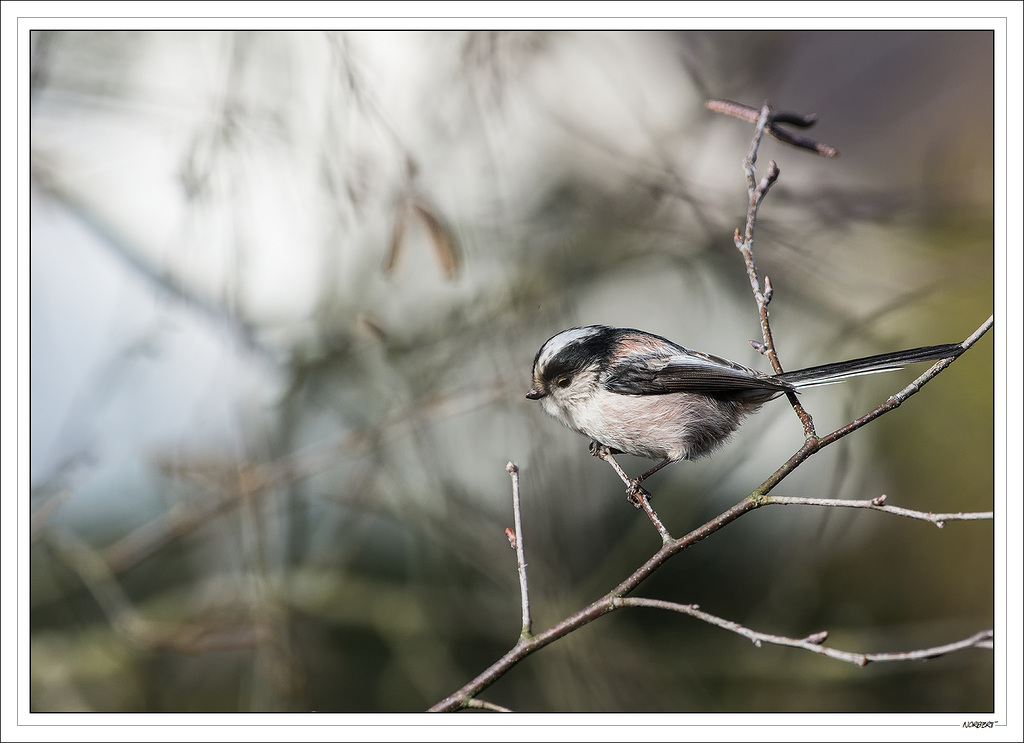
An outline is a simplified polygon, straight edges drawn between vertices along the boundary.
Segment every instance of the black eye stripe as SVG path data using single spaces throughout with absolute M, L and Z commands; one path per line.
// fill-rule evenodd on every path
M 598 332 L 575 342 L 569 343 L 554 356 L 547 363 L 540 371 L 544 380 L 559 380 L 565 377 L 573 377 L 585 368 L 593 364 L 598 359 L 598 369 L 603 370 L 607 365 L 607 361 L 613 341 L 610 332 Z

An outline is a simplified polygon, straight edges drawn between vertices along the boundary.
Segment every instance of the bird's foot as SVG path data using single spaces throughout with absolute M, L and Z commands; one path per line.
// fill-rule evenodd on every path
M 643 503 L 640 498 L 649 503 L 652 498 L 652 494 L 641 486 L 639 480 L 630 480 L 626 490 L 627 496 L 627 500 L 638 509 L 643 507 Z

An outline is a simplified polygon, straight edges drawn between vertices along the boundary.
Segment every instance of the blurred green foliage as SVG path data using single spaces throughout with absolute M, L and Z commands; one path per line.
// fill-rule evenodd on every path
M 966 337 L 993 312 L 993 40 L 988 32 L 868 32 L 730 33 L 39 33 L 32 49 L 34 233 L 54 204 L 77 213 L 108 241 L 130 284 L 146 276 L 167 325 L 181 326 L 178 313 L 209 318 L 206 329 L 247 366 L 269 369 L 265 386 L 225 434 L 211 435 L 198 405 L 185 432 L 109 465 L 102 447 L 73 476 L 56 464 L 33 474 L 31 576 L 31 707 L 38 712 L 421 711 L 468 682 L 516 642 L 520 617 L 515 560 L 502 531 L 513 522 L 506 461 L 520 464 L 535 629 L 540 631 L 608 591 L 658 549 L 658 536 L 581 438 L 562 429 L 523 398 L 535 349 L 562 327 L 598 322 L 639 327 L 748 364 L 762 363 L 745 341 L 759 336 L 756 312 L 731 233 L 745 218 L 744 158 L 752 127 L 705 112 L 703 98 L 719 97 L 820 115 L 814 135 L 842 151 L 834 162 L 767 141 L 760 160 L 777 159 L 783 174 L 761 210 L 755 249 L 759 268 L 774 284 L 773 328 L 787 368 Z M 993 625 L 994 551 L 991 522 L 928 524 L 855 511 L 780 508 L 758 510 L 674 559 L 639 588 L 641 595 L 688 603 L 758 630 L 798 637 L 826 629 L 835 647 L 862 652 L 912 649 L 951 642 Z M 640 609 L 615 612 L 528 658 L 481 696 L 518 711 L 731 712 L 986 712 L 994 708 L 993 653 L 974 649 L 923 663 L 877 664 L 861 669 L 792 649 L 764 647 L 685 617 Z M 993 351 L 989 337 L 899 410 L 815 457 L 783 484 L 780 494 L 866 499 L 886 492 L 890 504 L 930 511 L 993 509 Z M 800 427 L 783 402 L 766 409 L 712 459 L 669 467 L 650 481 L 660 516 L 677 535 L 739 501 L 801 445 Z M 803 399 L 823 433 L 861 415 L 911 380 L 911 371 L 808 392 Z M 63 425 L 103 415 L 106 394 L 126 396 L 139 418 L 160 418 L 160 398 L 134 397 L 112 364 Z M 33 425 L 46 414 L 44 376 L 76 362 L 33 357 Z M 46 291 L 43 267 L 33 271 L 34 302 L 68 302 Z M 153 335 L 152 365 L 167 361 L 164 336 Z M 166 160 L 149 161 L 141 141 L 158 142 Z M 118 436 L 118 419 L 104 418 L 103 435 Z M 229 380 L 215 394 L 230 399 L 238 391 Z M 175 384 L 161 392 L 178 408 Z M 85 456 L 73 447 L 56 460 Z

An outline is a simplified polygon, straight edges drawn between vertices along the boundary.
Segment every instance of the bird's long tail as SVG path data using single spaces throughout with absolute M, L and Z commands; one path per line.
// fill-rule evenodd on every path
M 910 349 L 839 362 L 831 363 L 783 373 L 776 378 L 800 388 L 831 384 L 851 377 L 897 370 L 908 364 L 957 357 L 965 349 L 959 344 L 954 343 Z

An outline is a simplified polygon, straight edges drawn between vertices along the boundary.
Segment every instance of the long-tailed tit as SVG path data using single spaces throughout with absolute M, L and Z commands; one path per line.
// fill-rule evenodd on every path
M 540 401 L 544 410 L 569 428 L 591 438 L 591 452 L 602 457 L 620 452 L 661 461 L 627 485 L 627 494 L 636 503 L 636 496 L 650 497 L 639 484 L 667 464 L 684 459 L 694 459 L 709 454 L 739 426 L 743 418 L 777 396 L 807 387 L 833 383 L 850 377 L 894 370 L 910 363 L 956 357 L 964 349 L 958 344 L 930 346 L 822 365 L 771 376 L 723 358 L 685 348 L 662 337 L 638 330 L 597 325 L 566 329 L 544 342 L 533 362 L 533 386 L 525 397 Z

